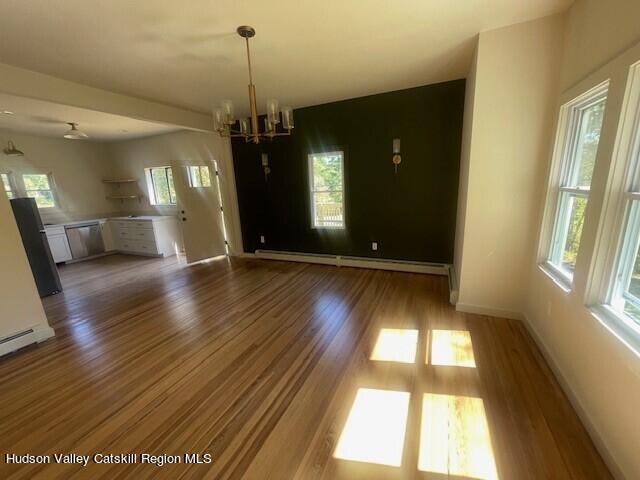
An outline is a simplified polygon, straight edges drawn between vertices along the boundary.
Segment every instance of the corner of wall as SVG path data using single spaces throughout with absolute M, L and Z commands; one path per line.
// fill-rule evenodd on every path
M 477 36 L 474 51 L 465 86 L 465 94 L 464 111 L 460 165 L 457 207 L 456 226 L 454 248 L 454 260 L 452 269 L 455 281 L 455 295 L 452 299 L 452 303 L 457 303 L 459 295 L 459 291 L 461 283 L 462 263 L 463 258 L 465 226 L 468 188 L 470 155 L 473 127 L 473 121 L 475 100 L 476 76 L 479 44 L 478 43 L 479 36 Z

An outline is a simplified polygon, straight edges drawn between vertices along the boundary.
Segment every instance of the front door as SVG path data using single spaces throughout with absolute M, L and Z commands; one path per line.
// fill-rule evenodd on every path
M 188 263 L 194 262 L 226 254 L 223 218 L 214 161 L 193 165 L 189 165 L 174 161 L 172 167 L 179 211 L 179 221 L 182 226 L 185 253 Z

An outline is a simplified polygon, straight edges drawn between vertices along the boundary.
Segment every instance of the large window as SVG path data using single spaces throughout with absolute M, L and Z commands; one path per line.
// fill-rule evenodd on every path
M 573 277 L 580 245 L 586 209 L 588 201 L 604 113 L 607 91 L 607 83 L 581 96 L 563 107 L 561 112 L 558 135 L 560 136 L 556 153 L 557 164 L 554 172 L 556 176 L 551 198 L 555 199 L 555 211 L 552 235 L 546 263 L 564 282 L 570 283 Z
M 159 206 L 176 205 L 176 197 L 172 171 L 171 167 L 153 167 L 145 170 L 149 193 L 150 203 L 153 205 Z
M 1 173 L 0 175 L 4 189 L 8 198 L 11 199 L 15 198 L 15 195 L 12 178 L 11 179 L 11 174 L 7 173 Z
M 38 208 L 50 208 L 55 207 L 55 198 L 52 186 L 52 180 L 50 175 L 44 174 L 23 174 L 22 177 L 26 196 L 35 199 Z
M 343 229 L 345 225 L 344 190 L 344 153 L 340 150 L 331 152 L 315 153 L 308 156 L 311 214 L 313 228 L 326 228 Z
M 625 314 L 640 326 L 640 187 L 636 184 L 633 191 L 628 192 L 628 198 L 625 227 L 618 260 L 617 271 L 615 275 L 610 301 L 612 306 L 620 313 Z
M 622 133 L 619 137 L 618 150 L 622 175 L 619 201 L 613 204 L 613 209 L 606 214 L 615 216 L 617 224 L 616 233 L 612 234 L 616 248 L 614 260 L 609 263 L 612 267 L 609 273 L 604 302 L 615 315 L 634 329 L 636 336 L 640 335 L 640 62 L 632 67 L 626 99 L 628 103 L 623 109 L 627 116 L 622 123 Z M 613 168 L 618 165 L 614 161 Z

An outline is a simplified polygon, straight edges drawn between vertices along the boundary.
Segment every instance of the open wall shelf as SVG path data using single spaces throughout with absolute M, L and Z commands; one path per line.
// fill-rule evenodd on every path
M 128 179 L 124 178 L 126 179 L 103 179 L 102 181 L 103 183 L 116 184 L 132 183 L 136 183 L 139 181 L 136 179 Z
M 133 178 L 103 178 L 102 182 L 113 186 L 108 188 L 108 190 L 106 198 L 110 200 L 120 200 L 123 204 L 125 200 L 137 199 L 141 203 L 143 196 L 139 191 L 137 185 L 139 179 Z

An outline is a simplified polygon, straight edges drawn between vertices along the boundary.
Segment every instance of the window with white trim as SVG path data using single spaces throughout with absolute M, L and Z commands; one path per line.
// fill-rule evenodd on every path
M 308 154 L 308 161 L 310 194 L 311 216 L 313 228 L 326 229 L 345 229 L 344 188 L 344 152 L 340 151 L 327 152 Z
M 24 192 L 27 196 L 35 199 L 38 208 L 52 208 L 56 206 L 55 197 L 53 187 L 53 180 L 51 174 L 39 174 L 23 174 L 22 179 L 24 187 Z
M 168 167 L 154 167 L 145 169 L 145 172 L 149 194 L 150 204 L 157 206 L 167 206 L 176 205 L 176 197 L 172 169 Z
M 621 242 L 616 271 L 610 299 L 611 307 L 627 316 L 640 326 L 640 188 L 636 185 L 633 191 L 627 192 L 626 213 L 626 218 L 623 237 Z
M 8 198 L 11 199 L 15 198 L 15 191 L 13 179 L 11 173 L 1 173 L 0 175 L 4 189 Z
M 632 67 L 627 97 L 630 104 L 623 109 L 629 116 L 627 120 L 633 131 L 627 143 L 620 145 L 624 160 L 623 192 L 617 207 L 617 214 L 619 233 L 616 252 L 606 297 L 604 303 L 625 321 L 631 320 L 630 324 L 634 325 L 640 335 L 640 62 Z M 621 139 L 626 137 L 622 134 Z
M 563 106 L 561 110 L 558 135 L 562 135 L 557 145 L 560 150 L 556 154 L 560 165 L 554 171 L 557 179 L 551 184 L 555 186 L 550 198 L 555 199 L 555 213 L 551 240 L 545 264 L 567 284 L 572 281 L 581 239 L 585 213 L 588 201 L 606 103 L 608 82 L 592 90 Z

